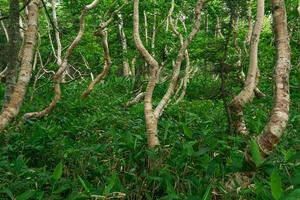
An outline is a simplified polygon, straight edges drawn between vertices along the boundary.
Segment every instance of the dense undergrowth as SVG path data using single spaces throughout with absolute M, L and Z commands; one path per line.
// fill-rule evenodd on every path
M 0 199 L 119 199 L 209 199 L 213 197 L 219 199 L 271 199 L 275 196 L 271 191 L 271 175 L 274 171 L 281 177 L 283 194 L 282 198 L 287 199 L 288 195 L 299 192 L 300 184 L 299 145 L 300 139 L 297 134 L 300 129 L 300 105 L 296 101 L 300 98 L 298 88 L 292 88 L 292 104 L 290 120 L 286 133 L 274 154 L 258 168 L 251 166 L 244 161 L 244 149 L 249 142 L 238 136 L 233 136 L 226 133 L 226 118 L 221 100 L 207 100 L 204 90 L 194 90 L 202 87 L 201 78 L 196 78 L 190 83 L 186 100 L 178 105 L 170 105 L 166 110 L 159 124 L 159 135 L 162 145 L 155 152 L 147 150 L 146 145 L 145 129 L 142 103 L 129 108 L 124 107 L 124 103 L 132 97 L 131 90 L 132 85 L 131 81 L 120 78 L 112 78 L 97 86 L 89 98 L 85 100 L 79 98 L 82 91 L 87 86 L 87 81 L 69 83 L 63 86 L 63 98 L 52 114 L 38 121 L 27 121 L 17 129 L 18 120 L 8 128 L 5 134 L 1 134 L 0 167 Z M 247 107 L 248 121 L 252 134 L 260 133 L 268 116 L 269 107 L 264 106 L 272 101 L 273 97 L 269 96 L 262 100 L 255 100 L 254 104 Z M 51 96 L 51 89 L 44 85 L 49 85 L 48 80 L 40 80 L 42 87 L 35 90 L 33 102 L 29 100 L 33 89 L 29 89 L 28 96 L 21 111 L 23 113 L 41 109 L 47 104 Z M 225 183 L 234 172 L 254 172 L 253 185 L 246 188 L 235 188 L 235 192 L 226 192 Z M 159 97 L 163 92 L 164 86 L 156 90 L 155 97 Z M 207 94 L 211 93 L 206 89 Z

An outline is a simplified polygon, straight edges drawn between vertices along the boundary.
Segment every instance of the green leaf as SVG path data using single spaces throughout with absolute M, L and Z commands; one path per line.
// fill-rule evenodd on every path
M 299 200 L 300 198 L 300 189 L 295 189 L 295 190 L 288 194 L 284 199 L 285 200 Z
M 113 187 L 114 187 L 116 180 L 116 175 L 114 172 L 111 178 L 110 176 L 109 182 L 105 188 L 103 194 L 104 195 L 108 195 Z
M 79 176 L 78 177 L 78 178 L 80 182 L 84 188 L 86 192 L 90 193 L 90 190 L 87 186 L 83 179 Z
M 58 163 L 54 170 L 52 177 L 53 179 L 57 181 L 58 180 L 61 178 L 63 170 L 63 163 L 61 162 L 59 163 Z
M 13 200 L 14 198 L 12 191 L 8 188 L 3 188 L 1 192 L 2 193 L 8 194 L 6 195 L 9 196 L 11 200 L 12 199 Z
M 203 197 L 202 196 L 202 200 L 207 200 L 211 198 L 209 198 L 210 196 L 211 191 L 210 193 L 212 186 L 211 184 L 210 184 L 205 193 Z
M 255 139 L 253 139 L 255 138 L 251 139 L 251 144 L 250 148 L 252 157 L 255 164 L 257 168 L 258 167 L 263 163 L 263 159 L 261 155 L 259 147 Z
M 35 193 L 35 191 L 27 191 L 21 194 L 16 197 L 16 200 L 26 200 L 32 197 Z
M 191 130 L 188 128 L 186 124 L 182 124 L 182 127 L 184 131 L 184 134 L 187 138 L 192 139 L 193 134 Z
M 272 196 L 273 196 L 275 200 L 279 200 L 282 195 L 283 190 L 282 189 L 282 185 L 281 178 L 279 174 L 276 170 L 274 170 L 271 175 L 271 188 Z

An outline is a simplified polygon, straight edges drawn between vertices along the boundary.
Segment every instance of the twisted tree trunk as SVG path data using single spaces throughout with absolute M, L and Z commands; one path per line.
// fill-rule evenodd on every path
M 135 43 L 137 48 L 140 53 L 144 58 L 148 64 L 150 68 L 150 78 L 146 89 L 144 101 L 144 109 L 146 124 L 148 144 L 148 148 L 153 148 L 159 144 L 159 140 L 157 134 L 157 125 L 159 117 L 162 113 L 170 98 L 173 94 L 177 84 L 180 71 L 180 67 L 185 54 L 187 48 L 189 44 L 198 32 L 200 28 L 200 23 L 201 11 L 205 0 L 198 0 L 195 9 L 195 20 L 193 28 L 189 36 L 184 41 L 180 48 L 176 63 L 174 66 L 172 78 L 166 93 L 154 111 L 153 107 L 152 98 L 154 89 L 156 85 L 158 69 L 159 69 L 159 64 L 148 51 L 144 46 L 141 40 L 139 33 L 139 0 L 134 0 L 134 12 L 133 19 L 134 29 L 133 34 Z
M 109 71 L 111 64 L 112 64 L 109 51 L 108 40 L 108 34 L 106 29 L 107 28 L 100 25 L 100 29 L 98 33 L 96 34 L 99 35 L 101 37 L 102 41 L 102 46 L 104 53 L 104 65 L 103 70 L 89 85 L 82 95 L 82 98 L 86 98 L 90 93 L 93 90 L 94 86 L 104 78 L 106 77 Z
M 61 91 L 60 86 L 63 74 L 67 68 L 68 64 L 68 60 L 71 55 L 73 51 L 77 46 L 81 39 L 84 33 L 85 27 L 85 17 L 88 11 L 96 7 L 98 4 L 100 0 L 95 0 L 90 4 L 85 6 L 82 11 L 80 17 L 80 28 L 78 33 L 76 37 L 72 43 L 67 50 L 63 60 L 59 68 L 54 76 L 54 81 L 53 79 L 54 85 L 54 90 L 55 94 L 50 104 L 43 110 L 39 112 L 35 112 L 27 113 L 23 116 L 23 119 L 38 118 L 44 117 L 44 116 L 48 114 L 53 110 L 60 99 L 61 97 Z
M 25 39 L 22 55 L 20 70 L 17 82 L 15 86 L 12 94 L 6 106 L 3 110 L 0 116 L 0 130 L 3 130 L 6 126 L 18 113 L 23 101 L 24 96 L 26 92 L 27 86 L 31 77 L 32 67 L 32 61 L 34 54 L 34 49 L 36 42 L 36 36 L 38 29 L 38 14 L 39 0 L 32 0 L 30 4 L 27 6 L 28 10 L 28 26 L 25 32 L 24 41 Z
M 263 24 L 264 12 L 264 0 L 257 0 L 257 19 L 254 26 L 251 37 L 250 56 L 250 62 L 246 80 L 245 85 L 243 89 L 232 101 L 230 105 L 230 110 L 232 114 L 233 122 L 233 131 L 240 134 L 246 134 L 248 133 L 243 114 L 243 108 L 245 104 L 251 102 L 254 96 L 254 92 L 258 82 L 258 75 L 259 73 L 257 57 L 259 39 Z
M 277 58 L 274 75 L 274 94 L 273 105 L 271 115 L 268 122 L 265 127 L 262 134 L 257 137 L 257 142 L 261 151 L 261 155 L 265 157 L 270 154 L 278 142 L 283 134 L 287 124 L 288 120 L 290 99 L 289 91 L 289 87 L 290 59 L 290 54 L 289 37 L 287 25 L 287 18 L 286 13 L 285 4 L 284 0 L 272 0 L 273 24 L 275 33 L 275 37 L 277 53 Z

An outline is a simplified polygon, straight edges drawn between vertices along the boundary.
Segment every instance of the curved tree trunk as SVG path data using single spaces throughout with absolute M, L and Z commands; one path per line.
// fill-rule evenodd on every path
M 243 89 L 232 101 L 230 105 L 230 110 L 232 113 L 233 122 L 233 126 L 232 130 L 237 133 L 242 134 L 247 134 L 247 130 L 243 115 L 243 108 L 246 103 L 251 102 L 254 96 L 254 92 L 257 85 L 258 79 L 258 73 L 259 75 L 257 56 L 259 39 L 263 24 L 264 12 L 264 0 L 258 0 L 257 5 L 257 19 L 254 26 L 251 37 L 250 56 L 250 62 L 246 80 L 245 85 Z
M 93 89 L 95 85 L 101 81 L 102 79 L 106 77 L 109 71 L 111 64 L 112 64 L 109 51 L 108 40 L 108 34 L 106 28 L 107 27 L 100 27 L 100 31 L 96 34 L 99 35 L 101 37 L 102 41 L 102 45 L 104 53 L 104 65 L 103 70 L 89 85 L 82 95 L 82 98 L 86 98 L 90 93 Z
M 134 0 L 134 4 L 133 25 L 133 35 L 136 46 L 141 55 L 142 55 L 150 67 L 150 78 L 146 89 L 144 101 L 144 110 L 146 123 L 147 135 L 148 144 L 149 148 L 152 148 L 158 145 L 159 145 L 159 140 L 157 136 L 157 120 L 158 122 L 157 116 L 155 116 L 153 112 L 152 97 L 153 93 L 156 83 L 157 77 L 157 73 L 159 68 L 159 64 L 158 63 L 152 56 L 144 46 L 141 40 L 139 32 L 139 0 Z
M 112 13 L 112 14 L 109 19 L 104 22 L 101 23 L 99 27 L 99 31 L 95 33 L 95 35 L 99 35 L 101 37 L 102 41 L 102 46 L 104 53 L 104 66 L 102 72 L 99 74 L 97 76 L 89 85 L 88 87 L 83 93 L 81 97 L 84 98 L 86 98 L 91 92 L 96 84 L 98 83 L 107 76 L 108 73 L 111 65 L 112 64 L 109 51 L 108 38 L 107 26 L 111 23 L 115 15 L 116 14 L 122 9 L 125 4 L 126 6 L 126 1 L 125 3 Z
M 290 102 L 289 87 L 290 58 L 289 34 L 288 33 L 286 12 L 284 0 L 272 0 L 273 21 L 274 25 L 275 37 L 277 53 L 277 60 L 275 68 L 274 79 L 274 94 L 273 105 L 271 115 L 268 122 L 265 127 L 263 133 L 257 137 L 257 142 L 261 151 L 262 156 L 266 156 L 271 153 L 274 148 L 279 141 L 284 132 L 288 121 L 289 107 Z
M 189 36 L 185 40 L 181 46 L 175 65 L 174 65 L 172 78 L 166 93 L 154 111 L 153 108 L 152 97 L 154 89 L 156 85 L 158 69 L 159 69 L 159 64 L 148 51 L 144 46 L 140 38 L 139 31 L 139 0 L 134 0 L 134 13 L 133 17 L 134 29 L 133 33 L 136 46 L 140 53 L 144 58 L 150 67 L 150 78 L 146 89 L 144 101 L 144 109 L 146 124 L 148 144 L 148 148 L 153 148 L 159 144 L 159 140 L 157 134 L 157 126 L 159 117 L 162 113 L 170 98 L 172 96 L 177 85 L 180 69 L 181 64 L 188 46 L 199 30 L 200 26 L 201 11 L 205 0 L 198 0 L 195 10 L 195 20 L 193 28 Z
M 9 22 L 9 26 L 8 30 L 9 34 L 9 43 L 7 55 L 8 61 L 7 69 L 5 77 L 6 77 L 4 99 L 3 106 L 4 109 L 7 105 L 13 92 L 15 84 L 16 84 L 17 71 L 19 63 L 18 54 L 20 37 L 19 32 L 19 0 L 11 0 L 10 3 L 10 7 L 9 11 L 10 13 Z
M 39 118 L 43 117 L 52 111 L 55 107 L 58 101 L 60 100 L 61 96 L 61 92 L 60 85 L 62 78 L 63 74 L 67 68 L 68 64 L 68 60 L 72 53 L 75 48 L 76 48 L 82 37 L 85 29 L 85 17 L 88 11 L 96 7 L 98 4 L 100 0 L 95 0 L 90 4 L 85 6 L 82 11 L 80 17 L 80 28 L 78 33 L 76 37 L 72 43 L 67 50 L 63 60 L 59 68 L 54 76 L 54 81 L 53 79 L 54 85 L 54 90 L 55 94 L 50 104 L 43 110 L 39 112 L 26 113 L 23 117 L 24 119 L 35 118 Z
M 28 26 L 25 32 L 24 40 L 25 40 L 24 44 L 20 70 L 17 83 L 14 88 L 14 90 L 7 105 L 3 110 L 0 116 L 0 130 L 3 130 L 9 122 L 11 120 L 18 114 L 20 108 L 23 101 L 24 95 L 25 95 L 28 83 L 31 77 L 32 67 L 32 61 L 34 54 L 34 49 L 36 42 L 36 36 L 38 29 L 38 12 L 39 0 L 33 0 L 28 6 Z

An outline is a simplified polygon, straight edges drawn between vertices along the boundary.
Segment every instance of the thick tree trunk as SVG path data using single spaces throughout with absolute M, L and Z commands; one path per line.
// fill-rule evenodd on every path
M 9 13 L 10 11 L 9 20 L 9 26 L 8 30 L 9 34 L 9 44 L 7 54 L 8 62 L 6 74 L 6 81 L 4 99 L 3 104 L 3 108 L 5 108 L 10 100 L 10 98 L 13 92 L 16 83 L 17 71 L 19 63 L 18 54 L 20 37 L 19 32 L 19 0 L 11 0 L 10 2 L 10 6 Z
M 254 26 L 252 33 L 251 39 L 250 54 L 250 62 L 246 80 L 245 85 L 243 89 L 232 101 L 230 105 L 230 109 L 232 113 L 233 121 L 233 131 L 240 134 L 247 134 L 247 130 L 243 115 L 243 108 L 246 103 L 251 102 L 254 96 L 254 92 L 257 85 L 258 79 L 258 72 L 259 74 L 257 56 L 259 39 L 263 24 L 264 12 L 264 0 L 258 0 L 257 7 L 257 19 Z
M 85 27 L 85 17 L 88 11 L 96 7 L 98 4 L 100 0 L 95 0 L 90 4 L 85 6 L 82 11 L 80 17 L 80 28 L 78 33 L 76 37 L 72 43 L 67 50 L 63 60 L 59 68 L 54 76 L 54 81 L 53 79 L 54 85 L 54 92 L 55 94 L 50 104 L 43 110 L 39 112 L 26 113 L 23 117 L 25 119 L 35 118 L 39 118 L 43 117 L 48 114 L 53 110 L 60 99 L 61 97 L 61 91 L 60 86 L 63 74 L 67 68 L 68 64 L 68 60 L 71 55 L 73 51 L 77 46 L 81 39 L 84 33 Z
M 39 0 L 33 0 L 28 6 L 28 26 L 25 32 L 24 41 L 25 39 L 25 44 L 24 44 L 20 70 L 17 83 L 16 84 L 13 92 L 7 105 L 3 110 L 0 116 L 0 130 L 3 130 L 9 122 L 11 120 L 18 114 L 20 108 L 23 101 L 24 95 L 25 95 L 28 83 L 31 77 L 32 67 L 32 61 L 34 54 L 34 49 L 36 42 L 36 36 L 38 28 L 38 14 Z
M 271 153 L 274 148 L 279 141 L 285 130 L 288 120 L 290 99 L 289 90 L 290 58 L 289 34 L 288 33 L 286 12 L 284 0 L 272 0 L 273 24 L 275 33 L 275 37 L 277 53 L 277 60 L 275 68 L 274 79 L 274 94 L 273 105 L 271 115 L 268 122 L 265 127 L 263 133 L 257 137 L 257 142 L 261 150 L 262 156 L 266 156 Z

